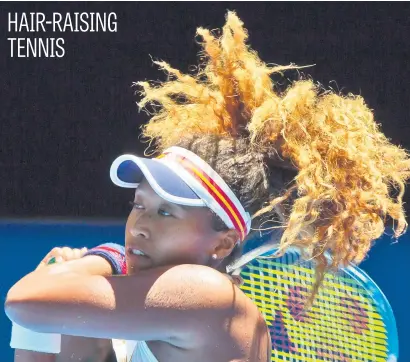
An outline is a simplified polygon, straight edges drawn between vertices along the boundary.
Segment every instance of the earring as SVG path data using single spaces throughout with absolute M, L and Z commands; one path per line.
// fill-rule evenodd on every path
M 217 254 L 213 254 L 212 257 L 212 259 L 217 260 L 218 258 Z

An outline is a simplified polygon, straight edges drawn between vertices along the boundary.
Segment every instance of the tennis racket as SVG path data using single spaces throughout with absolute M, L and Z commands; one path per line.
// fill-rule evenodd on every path
M 339 361 L 343 362 L 360 361 L 374 362 L 397 361 L 398 355 L 398 337 L 394 315 L 387 299 L 372 279 L 358 267 L 350 266 L 337 273 L 330 273 L 326 276 L 311 308 L 306 312 L 303 307 L 315 279 L 313 262 L 302 260 L 301 255 L 297 249 L 290 249 L 281 257 L 267 259 L 276 250 L 272 250 L 250 261 L 244 260 L 238 262 L 245 265 L 238 270 L 238 264 L 229 266 L 228 271 L 237 270 L 232 274 L 240 274 L 244 281 L 241 288 L 256 304 L 264 316 L 271 333 L 272 347 L 272 361 L 301 361 L 305 362 L 324 361 Z M 260 255 L 263 249 L 252 252 Z M 252 254 L 246 258 L 252 258 Z

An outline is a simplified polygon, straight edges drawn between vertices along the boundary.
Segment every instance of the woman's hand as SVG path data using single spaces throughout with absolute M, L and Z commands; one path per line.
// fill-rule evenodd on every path
M 86 253 L 88 249 L 84 247 L 82 249 L 66 247 L 55 247 L 45 256 L 37 267 L 36 270 L 44 267 L 50 264 L 59 263 L 72 260 L 80 259 Z

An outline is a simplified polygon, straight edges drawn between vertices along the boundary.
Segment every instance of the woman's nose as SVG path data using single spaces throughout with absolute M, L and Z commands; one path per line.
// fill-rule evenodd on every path
M 142 237 L 146 239 L 148 239 L 149 235 L 148 231 L 143 229 L 140 227 L 135 227 L 135 226 L 131 228 L 130 232 L 133 237 Z
M 133 221 L 130 230 L 131 235 L 134 237 L 142 237 L 146 239 L 148 239 L 150 235 L 149 223 L 152 218 L 147 212 L 140 212 L 138 216 Z

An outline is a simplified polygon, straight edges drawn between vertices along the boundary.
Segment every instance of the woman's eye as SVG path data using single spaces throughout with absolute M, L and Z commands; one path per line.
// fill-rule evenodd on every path
M 130 201 L 129 203 L 132 207 L 134 209 L 139 209 L 137 210 L 145 209 L 143 205 L 139 204 L 134 201 Z M 173 215 L 167 211 L 163 210 L 164 209 L 159 209 L 158 212 L 161 216 L 165 216 L 168 217 Z
M 137 202 L 131 201 L 128 203 L 135 209 L 142 209 L 145 208 L 141 205 L 136 203 Z
M 172 216 L 170 213 L 162 209 L 159 209 L 158 212 L 160 215 L 165 216 Z

